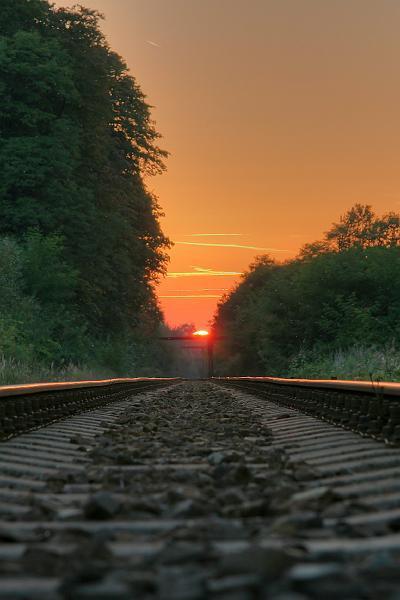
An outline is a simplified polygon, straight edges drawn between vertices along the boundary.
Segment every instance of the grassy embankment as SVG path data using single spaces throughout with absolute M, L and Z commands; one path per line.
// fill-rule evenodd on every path
M 336 377 L 340 379 L 384 381 L 400 381 L 400 351 L 392 346 L 385 348 L 367 348 L 360 345 L 349 349 L 336 351 L 323 357 L 298 355 L 291 365 L 288 373 L 289 377 L 312 378 L 323 378 Z

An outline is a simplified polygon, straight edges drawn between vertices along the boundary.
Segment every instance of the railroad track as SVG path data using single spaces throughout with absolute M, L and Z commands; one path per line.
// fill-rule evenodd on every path
M 266 422 L 273 435 L 273 445 L 284 448 L 290 464 L 302 469 L 304 465 L 306 478 L 310 477 L 310 487 L 316 489 L 320 486 L 330 486 L 332 492 L 345 499 L 361 501 L 359 515 L 347 515 L 343 506 L 336 506 L 338 514 L 332 509 L 332 518 L 344 519 L 344 523 L 353 524 L 374 523 L 385 524 L 387 520 L 400 518 L 400 449 L 393 446 L 393 437 L 385 440 L 381 432 L 377 432 L 375 427 L 368 428 L 364 414 L 372 421 L 376 421 L 376 412 L 369 408 L 376 392 L 367 383 L 329 381 L 321 382 L 282 380 L 270 378 L 238 378 L 226 384 L 251 392 L 253 410 Z M 400 385 L 390 384 L 390 398 L 385 398 L 383 384 L 381 396 L 375 399 L 379 403 L 387 403 L 387 420 L 382 423 L 383 429 L 390 432 L 396 426 L 390 421 L 397 408 L 396 396 L 400 397 Z M 343 406 L 345 401 L 351 406 L 365 407 L 365 412 L 336 414 L 336 406 Z M 321 405 L 317 410 L 315 406 L 321 397 Z M 353 393 L 356 397 L 356 403 L 351 403 Z M 331 386 L 334 393 L 325 392 Z M 345 396 L 345 400 L 339 398 L 340 392 Z M 268 415 L 264 414 L 268 405 Z
M 234 377 L 220 379 L 220 384 L 237 387 L 273 401 L 280 405 L 287 406 L 365 436 L 384 441 L 388 445 L 400 445 L 400 384 L 383 382 L 289 379 L 266 377 Z
M 400 450 L 383 442 L 335 425 L 314 416 L 294 409 L 293 381 L 287 384 L 242 379 L 213 382 L 154 382 L 152 389 L 125 389 L 124 397 L 14 437 L 0 444 L 0 599 L 156 598 L 174 600 L 210 598 L 220 600 L 332 598 L 398 598 L 400 543 Z M 389 417 L 396 395 L 389 394 Z M 370 392 L 346 389 L 346 395 Z M 332 382 L 336 395 L 340 382 Z M 322 390 L 310 388 L 308 395 Z
M 134 393 L 160 386 L 165 386 L 176 380 L 165 378 L 125 378 L 93 381 L 67 382 L 4 386 L 0 388 L 0 440 L 7 439 L 19 433 L 40 427 L 44 425 L 83 411 L 97 408 L 122 399 Z

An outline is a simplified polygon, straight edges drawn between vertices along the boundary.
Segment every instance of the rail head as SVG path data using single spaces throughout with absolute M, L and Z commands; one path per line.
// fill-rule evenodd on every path
M 265 377 L 227 377 L 222 379 L 228 382 L 243 382 L 266 383 L 285 386 L 305 387 L 322 390 L 334 390 L 342 392 L 350 392 L 365 393 L 382 396 L 400 397 L 400 383 L 381 381 L 377 382 L 371 381 L 338 380 L 324 379 L 303 379 L 287 378 Z
M 0 442 L 22 433 L 39 428 L 45 425 L 76 414 L 97 409 L 112 402 L 129 400 L 133 396 L 149 390 L 169 386 L 179 380 L 171 378 L 121 378 L 112 379 L 43 383 L 7 386 L 0 387 Z
M 164 382 L 166 383 L 170 382 L 179 381 L 179 378 L 142 378 L 119 378 L 99 380 L 70 381 L 58 382 L 47 382 L 28 384 L 16 385 L 0 386 L 0 399 L 12 396 L 17 396 L 35 394 L 47 392 L 59 392 L 76 389 L 103 387 L 113 385 L 127 384 L 154 383 L 160 382 L 160 384 Z

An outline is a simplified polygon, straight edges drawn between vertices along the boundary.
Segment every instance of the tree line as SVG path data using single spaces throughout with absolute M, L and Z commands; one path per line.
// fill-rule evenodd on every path
M 46 0 L 2 0 L 0 20 L 0 356 L 23 364 L 52 365 L 60 369 L 70 364 L 109 370 L 113 373 L 137 372 L 148 364 L 154 372 L 165 360 L 153 338 L 162 319 L 154 291 L 154 282 L 165 272 L 169 242 L 159 226 L 160 207 L 146 186 L 145 177 L 163 171 L 167 153 L 159 148 L 159 140 L 145 96 L 121 57 L 111 50 L 100 29 L 101 16 L 95 11 L 80 7 L 57 9 Z
M 260 256 L 251 266 L 235 289 L 225 297 L 219 305 L 213 327 L 217 333 L 227 337 L 218 349 L 219 373 L 319 377 L 364 377 L 400 379 L 400 215 L 392 212 L 379 218 L 369 205 L 356 204 L 329 229 L 321 241 L 305 245 L 295 259 L 279 264 L 268 256 Z

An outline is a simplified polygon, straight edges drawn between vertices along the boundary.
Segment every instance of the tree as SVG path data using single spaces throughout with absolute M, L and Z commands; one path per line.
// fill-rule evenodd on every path
M 398 246 L 400 242 L 400 215 L 396 213 L 391 212 L 379 217 L 375 214 L 370 205 L 356 204 L 341 217 L 339 223 L 334 223 L 331 228 L 326 232 L 323 241 L 305 245 L 301 252 L 302 258 L 309 258 L 325 252 L 336 251 L 342 251 L 353 247 L 366 248 L 381 246 L 382 247 L 391 247 Z
M 396 217 L 394 213 L 378 219 L 369 208 L 355 207 L 337 224 L 333 226 L 323 243 L 309 244 L 299 257 L 282 264 L 272 263 L 267 257 L 256 262 L 244 276 L 238 286 L 220 303 L 215 320 L 215 329 L 228 339 L 220 349 L 221 364 L 231 374 L 274 374 L 282 376 L 290 372 L 290 365 L 300 356 L 325 356 L 331 352 L 349 349 L 354 345 L 383 348 L 389 343 L 400 344 L 400 247 L 395 243 Z M 371 232 L 380 231 L 379 237 L 372 238 Z M 359 214 L 359 222 L 353 219 Z
M 29 31 L 36 30 L 41 27 L 45 27 L 48 21 L 49 9 L 49 3 L 45 0 L 26 0 L 15 2 L 8 0 L 2 0 L 0 15 L 0 36 L 11 36 L 20 30 Z
M 159 221 L 161 212 L 156 199 L 146 188 L 146 176 L 163 171 L 166 152 L 158 147 L 159 134 L 156 130 L 144 95 L 122 59 L 110 49 L 100 29 L 101 14 L 84 8 L 57 9 L 45 0 L 3 0 L 0 18 L 0 235 L 15 240 L 20 248 L 24 248 L 27 268 L 24 272 L 24 293 L 50 308 L 49 299 L 57 297 L 58 309 L 65 317 L 66 327 L 55 326 L 50 335 L 69 340 L 68 326 L 75 336 L 77 319 L 82 330 L 100 345 L 106 340 L 127 344 L 137 335 L 139 323 L 154 320 L 153 332 L 161 319 L 153 288 L 154 283 L 165 271 L 169 242 L 162 233 Z M 40 270 L 45 256 L 47 266 Z

